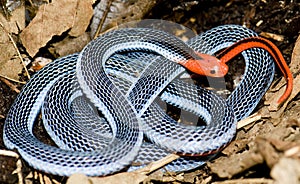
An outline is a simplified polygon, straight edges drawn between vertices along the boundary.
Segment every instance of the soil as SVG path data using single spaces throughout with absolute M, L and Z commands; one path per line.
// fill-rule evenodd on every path
M 268 32 L 284 36 L 284 41 L 270 40 L 276 44 L 283 54 L 288 63 L 290 62 L 292 51 L 300 30 L 300 3 L 292 0 L 279 1 L 275 0 L 261 0 L 257 1 L 251 0 L 215 0 L 211 1 L 207 0 L 189 1 L 184 0 L 166 1 L 161 0 L 145 18 L 151 18 L 169 20 L 183 25 L 190 28 L 195 32 L 200 33 L 219 25 L 230 24 L 234 24 L 243 25 L 259 33 Z M 0 81 L 0 149 L 6 149 L 2 140 L 2 131 L 7 113 L 18 93 L 12 91 L 4 82 Z M 211 167 L 205 166 L 198 170 L 185 173 L 186 180 L 168 182 L 171 183 L 211 183 L 217 181 L 224 181 L 229 179 L 229 177 L 224 178 L 212 172 Z M 271 179 L 269 165 L 263 162 L 231 177 L 236 179 L 247 178 L 260 178 Z M 15 169 L 15 160 L 9 161 L 7 157 L 0 157 L 0 162 L 1 168 L 0 175 L 0 183 L 13 183 L 17 182 L 17 176 L 9 174 Z M 66 178 L 53 176 L 49 175 L 49 177 L 63 183 L 66 182 Z M 32 169 L 24 163 L 26 167 L 23 172 L 24 178 Z M 288 108 L 290 115 L 297 115 L 297 112 L 293 112 L 293 108 Z M 33 179 L 34 183 L 40 183 L 40 179 Z M 154 183 L 163 183 L 163 180 L 155 180 Z M 280 72 L 278 72 L 276 77 L 280 77 Z M 291 117 L 289 118 L 299 119 L 299 117 Z M 245 136 L 247 136 L 246 132 L 250 132 L 244 130 Z M 22 85 L 18 85 L 18 88 L 21 89 Z M 294 111 L 298 111 L 298 108 L 294 108 Z M 298 100 L 297 96 L 294 101 Z

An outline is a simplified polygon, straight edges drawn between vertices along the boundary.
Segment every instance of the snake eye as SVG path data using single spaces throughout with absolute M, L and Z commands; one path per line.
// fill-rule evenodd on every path
M 210 74 L 216 74 L 216 71 L 214 70 L 210 70 Z

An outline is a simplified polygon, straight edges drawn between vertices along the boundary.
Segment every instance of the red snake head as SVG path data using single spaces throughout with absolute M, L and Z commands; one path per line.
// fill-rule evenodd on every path
M 200 53 L 196 53 L 201 59 L 191 59 L 179 62 L 179 64 L 180 64 L 186 68 L 186 69 L 199 75 L 213 77 L 222 77 L 226 75 L 228 71 L 228 66 L 223 62 L 222 62 L 217 58 L 213 56 L 206 54 Z

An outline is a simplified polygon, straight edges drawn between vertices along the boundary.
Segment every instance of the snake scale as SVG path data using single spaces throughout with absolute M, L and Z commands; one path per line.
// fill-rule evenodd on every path
M 200 154 L 205 155 L 223 147 L 234 138 L 236 130 L 236 122 L 248 116 L 256 106 L 272 82 L 274 74 L 274 62 L 267 52 L 259 48 L 252 48 L 242 52 L 246 65 L 244 74 L 240 83 L 227 99 L 220 97 L 213 92 L 195 85 L 184 82 L 179 76 L 185 72 L 185 68 L 178 64 L 180 61 L 199 57 L 195 52 L 212 55 L 238 41 L 245 38 L 256 36 L 255 32 L 238 25 L 227 25 L 214 28 L 199 35 L 185 42 L 172 35 L 158 30 L 146 28 L 126 28 L 108 32 L 88 44 L 81 53 L 70 55 L 56 60 L 37 72 L 33 77 L 24 87 L 9 111 L 4 128 L 4 143 L 10 149 L 17 149 L 23 159 L 36 169 L 49 173 L 66 176 L 76 173 L 83 173 L 89 175 L 106 175 L 119 171 L 133 162 L 141 163 L 159 159 L 172 152 L 190 155 Z M 158 98 L 163 101 L 193 113 L 205 120 L 206 126 L 192 127 L 178 123 L 167 115 L 157 102 Z M 170 170 L 182 170 L 195 168 L 205 163 L 206 157 L 190 157 L 184 156 L 166 166 Z M 58 147 L 44 144 L 33 135 L 33 125 L 41 110 L 43 121 L 46 130 Z M 148 143 L 143 142 L 143 136 L 147 137 Z

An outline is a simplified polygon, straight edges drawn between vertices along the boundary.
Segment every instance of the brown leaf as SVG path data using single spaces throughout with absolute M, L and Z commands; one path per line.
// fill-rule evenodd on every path
M 92 4 L 93 6 L 93 0 L 79 0 L 76 12 L 75 21 L 73 26 L 69 33 L 68 33 L 70 36 L 77 37 L 83 34 L 86 30 L 90 23 L 90 21 L 93 15 L 93 9 Z
M 4 17 L 2 13 L 0 13 L 0 21 L 7 30 L 9 33 L 13 33 L 18 34 L 21 29 L 22 31 L 25 27 L 25 6 L 20 6 L 11 13 L 11 15 L 8 20 Z
M 0 75 L 11 79 L 18 80 L 19 78 L 18 74 L 22 71 L 23 65 L 22 65 L 20 60 L 17 56 L 17 52 L 15 47 L 13 45 L 10 38 L 9 38 L 8 34 L 13 33 L 18 34 L 20 29 L 23 29 L 25 26 L 25 8 L 24 6 L 20 6 L 15 10 L 11 13 L 10 19 L 8 20 L 4 17 L 2 13 L 0 13 L 0 22 L 2 25 L 0 28 L 0 67 Z
M 277 163 L 280 157 L 280 153 L 276 150 L 270 142 L 264 138 L 260 138 L 260 137 L 256 139 L 257 147 L 258 151 L 263 157 L 267 165 L 271 168 Z
M 52 3 L 47 4 L 40 6 L 39 10 L 34 18 L 30 23 L 23 31 L 20 35 L 20 38 L 29 55 L 33 57 L 37 53 L 41 47 L 45 46 L 50 39 L 55 35 L 60 35 L 64 32 L 73 27 L 76 13 L 77 1 L 71 0 L 53 0 Z
M 0 67 L 0 75 L 11 79 L 18 80 L 19 78 L 18 74 L 21 72 L 23 67 L 19 58 L 14 56 L 17 56 L 17 52 L 12 43 L 6 31 L 5 32 L 1 26 L 0 29 Z
M 293 50 L 292 55 L 290 66 L 291 72 L 294 74 L 298 74 L 300 70 L 300 61 L 299 63 L 300 57 L 300 34 L 297 39 Z

